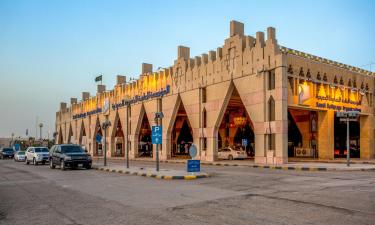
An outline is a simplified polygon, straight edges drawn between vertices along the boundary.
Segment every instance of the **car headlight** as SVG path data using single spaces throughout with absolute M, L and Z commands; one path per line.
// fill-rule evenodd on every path
M 42 158 L 42 155 L 41 154 L 37 154 L 37 158 Z
M 66 156 L 65 155 L 64 160 L 71 160 L 71 156 Z

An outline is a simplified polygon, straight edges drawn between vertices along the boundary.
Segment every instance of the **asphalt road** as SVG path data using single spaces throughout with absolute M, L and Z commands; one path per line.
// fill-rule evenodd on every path
M 202 169 L 212 174 L 212 178 L 189 181 L 179 180 L 171 181 L 91 170 L 60 171 L 59 169 L 52 170 L 47 166 L 28 166 L 23 163 L 16 163 L 10 160 L 2 160 L 0 164 L 0 224 L 144 224 L 375 224 L 375 171 L 361 172 L 312 172 L 257 169 L 241 167 L 202 166 Z M 161 168 L 185 168 L 184 164 L 161 164 Z M 149 162 L 131 162 L 139 166 L 154 166 Z

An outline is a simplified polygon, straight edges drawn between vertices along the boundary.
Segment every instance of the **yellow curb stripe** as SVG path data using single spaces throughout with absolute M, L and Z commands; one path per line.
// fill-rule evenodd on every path
M 197 176 L 193 175 L 188 175 L 184 176 L 185 181 L 186 180 L 190 180 L 197 179 Z
M 164 176 L 164 179 L 167 180 L 172 180 L 172 176 Z

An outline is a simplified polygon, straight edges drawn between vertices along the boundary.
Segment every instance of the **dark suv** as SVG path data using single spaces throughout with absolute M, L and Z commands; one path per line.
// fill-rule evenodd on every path
M 91 169 L 92 164 L 92 160 L 90 155 L 85 152 L 79 145 L 67 144 L 61 144 L 59 145 L 54 145 L 50 150 L 50 169 L 54 169 L 56 165 L 59 165 L 61 170 L 65 170 L 67 166 L 68 167 L 72 168 L 83 167 L 87 169 Z
M 0 157 L 1 159 L 12 158 L 14 157 L 14 152 L 13 148 L 2 148 L 0 151 Z

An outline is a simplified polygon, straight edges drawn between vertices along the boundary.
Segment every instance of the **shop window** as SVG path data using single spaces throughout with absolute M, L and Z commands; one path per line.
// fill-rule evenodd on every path
M 276 71 L 272 70 L 268 72 L 268 90 L 274 90 L 275 88 L 275 72 Z
M 274 121 L 275 119 L 275 102 L 272 96 L 271 95 L 268 101 L 268 121 Z

